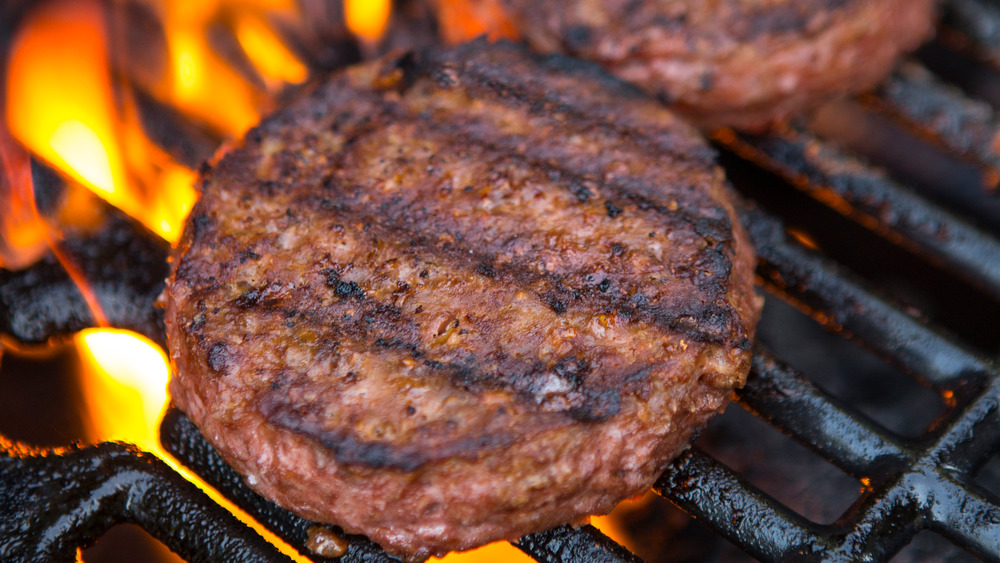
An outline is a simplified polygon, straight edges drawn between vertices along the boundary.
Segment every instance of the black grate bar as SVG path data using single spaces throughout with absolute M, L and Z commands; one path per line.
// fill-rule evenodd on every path
M 988 0 L 948 0 L 945 4 L 945 21 L 948 26 L 959 32 L 974 43 L 979 54 L 1000 67 L 1000 5 Z
M 924 455 L 936 465 L 950 468 L 954 471 L 974 472 L 987 460 L 1000 449 L 1000 376 L 994 373 L 987 388 L 972 401 L 958 412 L 951 415 L 951 422 L 936 432 L 936 437 Z
M 127 522 L 139 525 L 191 563 L 208 563 L 216 561 L 275 563 L 288 560 L 263 539 L 161 461 L 133 446 L 117 443 L 106 443 L 85 448 L 70 448 L 61 452 L 25 450 L 0 438 L 0 560 L 12 563 L 75 562 L 77 547 L 88 545 L 115 524 Z
M 774 359 L 768 351 L 759 346 L 755 349 L 752 369 L 745 388 L 738 392 L 739 401 L 758 415 L 854 477 L 860 478 L 883 472 L 888 468 L 902 467 L 911 453 L 901 445 L 883 434 L 882 430 L 859 413 L 843 406 L 815 386 L 798 372 Z
M 719 140 L 742 157 L 779 175 L 814 198 L 894 242 L 904 245 L 947 265 L 950 269 L 989 294 L 1000 299 L 1000 242 L 955 216 L 896 183 L 877 170 L 863 164 L 836 147 L 801 129 L 789 129 L 783 132 L 757 136 L 725 136 Z
M 821 543 L 818 527 L 807 521 L 740 477 L 727 467 L 693 446 L 672 462 L 654 486 L 653 490 L 696 518 L 703 521 L 754 557 L 766 561 L 787 561 L 797 555 L 822 552 L 827 546 Z
M 570 563 L 589 562 L 612 563 L 643 563 L 640 559 L 589 524 L 577 528 L 563 526 L 543 532 L 528 535 L 511 543 L 538 561 L 546 563 Z
M 971 351 L 911 317 L 872 293 L 834 262 L 811 253 L 796 243 L 787 240 L 781 222 L 758 210 L 744 210 L 742 224 L 747 225 L 760 259 L 758 270 L 764 282 L 809 308 L 827 326 L 846 329 L 852 337 L 901 368 L 919 377 L 937 389 L 952 390 L 981 382 L 989 371 L 989 364 Z
M 968 485 L 956 482 L 942 468 L 923 463 L 913 471 L 900 476 L 885 489 L 869 492 L 848 513 L 845 519 L 852 525 L 848 534 L 830 536 L 838 540 L 837 545 L 824 556 L 824 561 L 884 561 L 904 547 L 922 529 L 931 529 L 960 544 L 972 553 L 989 560 L 1000 560 L 1000 508 L 995 501 L 977 492 L 972 491 Z
M 956 482 L 942 474 L 939 470 L 940 479 L 934 483 L 934 494 L 929 497 L 930 506 L 929 513 L 932 520 L 928 527 L 964 547 L 982 558 L 996 560 L 1000 557 L 1000 501 L 991 495 L 978 491 L 968 484 Z
M 1000 166 L 1000 120 L 992 107 L 986 102 L 971 99 L 955 86 L 941 81 L 926 68 L 917 62 L 907 61 L 899 66 L 891 76 L 881 84 L 875 94 L 862 97 L 864 101 L 896 118 L 908 129 L 928 138 L 952 152 L 986 166 L 995 172 Z
M 133 330 L 164 346 L 163 311 L 155 306 L 169 270 L 169 244 L 106 203 L 99 203 L 105 215 L 102 226 L 85 235 L 66 237 L 57 244 L 62 257 L 76 267 L 88 282 L 110 325 L 117 328 Z M 79 288 L 53 253 L 49 251 L 36 263 L 24 269 L 15 271 L 0 269 L 0 333 L 23 344 L 43 344 L 54 338 L 68 338 L 75 332 L 98 325 Z
M 937 482 L 920 474 L 908 474 L 896 479 L 889 487 L 871 492 L 863 496 L 844 518 L 851 526 L 849 533 L 836 536 L 837 545 L 824 557 L 824 561 L 885 561 L 911 541 L 914 536 L 925 527 L 929 509 L 926 500 L 926 493 L 936 487 Z

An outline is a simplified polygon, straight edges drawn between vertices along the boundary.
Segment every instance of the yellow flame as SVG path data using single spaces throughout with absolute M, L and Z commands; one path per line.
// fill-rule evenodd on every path
M 240 44 L 246 54 L 270 87 L 274 88 L 284 83 L 294 84 L 303 82 L 308 77 L 308 69 L 284 44 L 266 24 L 257 17 L 242 16 L 237 18 L 235 26 L 235 33 Z
M 12 135 L 28 149 L 172 243 L 178 240 L 184 220 L 196 200 L 193 171 L 179 164 L 147 138 L 128 82 L 122 81 L 114 94 L 100 0 L 55 0 L 33 11 L 21 27 L 12 45 L 8 70 L 6 115 Z M 307 78 L 308 70 L 286 47 L 265 23 L 267 14 L 294 14 L 294 3 L 284 0 L 259 0 L 249 3 L 218 0 L 199 2 L 153 2 L 153 6 L 161 12 L 167 41 L 168 68 L 156 84 L 142 84 L 153 96 L 225 136 L 238 137 L 258 120 L 261 108 L 269 99 L 268 93 L 257 89 L 212 50 L 207 39 L 210 26 L 217 21 L 230 22 L 246 55 L 272 91 Z
M 441 558 L 432 558 L 432 560 L 447 563 L 534 563 L 533 559 L 508 542 L 503 541 L 492 543 L 469 551 L 450 553 Z
M 106 55 L 97 6 L 84 3 L 47 5 L 28 19 L 12 45 L 7 84 L 7 121 L 13 135 L 36 154 L 104 193 L 114 193 L 114 178 L 121 174 L 120 156 L 109 151 L 100 139 L 114 138 L 113 113 L 109 76 L 104 61 Z
M 203 22 L 191 22 L 175 18 L 172 23 L 168 19 L 167 25 L 172 74 L 168 76 L 170 86 L 159 89 L 160 98 L 180 109 L 184 113 L 199 119 L 218 131 L 230 137 L 240 136 L 259 119 L 258 106 L 261 102 L 261 95 L 257 93 L 227 64 L 211 51 L 204 38 Z
M 344 0 L 344 11 L 346 24 L 349 30 L 364 41 L 373 42 L 381 38 L 387 26 L 391 14 L 392 4 L 391 0 Z
M 169 466 L 202 490 L 213 500 L 256 531 L 285 555 L 300 563 L 308 563 L 307 559 L 175 460 L 161 447 L 158 440 L 160 419 L 167 404 L 166 387 L 170 373 L 167 357 L 159 347 L 148 339 L 129 331 L 106 329 L 93 329 L 80 332 L 75 339 L 83 363 L 83 389 L 90 421 L 90 435 L 93 441 L 119 440 L 134 444 L 160 458 Z
M 36 209 L 30 159 L 27 153 L 10 138 L 4 126 L 0 122 L 0 201 L 6 206 L 0 214 L 0 268 L 17 269 L 25 267 L 33 263 L 43 255 L 48 246 L 49 230 Z
M 97 133 L 85 124 L 75 119 L 70 119 L 59 124 L 49 137 L 48 144 L 69 168 L 94 187 L 110 195 L 115 193 L 115 184 L 108 152 Z
M 84 388 L 88 401 L 93 434 L 101 440 L 119 440 L 131 442 L 149 451 L 157 449 L 158 422 L 167 399 L 166 389 L 169 373 L 167 359 L 163 351 L 148 339 L 127 331 L 104 329 L 94 329 L 81 332 L 78 336 L 86 371 L 91 374 L 91 381 Z
M 76 2 L 56 1 L 35 10 L 20 29 L 12 45 L 7 81 L 7 119 L 12 135 L 29 150 L 125 212 L 141 221 L 150 229 L 173 243 L 177 240 L 182 223 L 195 198 L 193 185 L 194 173 L 176 163 L 145 136 L 138 114 L 130 97 L 116 103 L 112 91 L 100 4 L 95 0 L 83 0 Z
M 160 100 L 203 122 L 228 137 L 239 137 L 259 119 L 261 109 L 269 100 L 268 92 L 259 91 L 217 54 L 208 42 L 209 29 L 216 23 L 226 23 L 232 28 L 244 53 L 264 79 L 272 93 L 288 83 L 303 82 L 309 71 L 264 22 L 269 14 L 293 19 L 297 14 L 296 2 L 289 0 L 202 0 L 194 2 L 177 2 L 162 0 L 155 3 L 161 12 L 167 42 L 169 71 L 159 84 L 147 85 Z

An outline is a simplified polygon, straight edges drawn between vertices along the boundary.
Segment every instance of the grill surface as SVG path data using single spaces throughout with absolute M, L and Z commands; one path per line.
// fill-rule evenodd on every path
M 966 199 L 905 183 L 863 162 L 817 134 L 823 123 L 799 124 L 759 137 L 722 132 L 714 138 L 736 187 L 751 198 L 742 213 L 760 256 L 758 276 L 771 297 L 788 301 L 836 334 L 857 342 L 938 395 L 946 410 L 916 437 L 904 439 L 835 396 L 758 344 L 749 382 L 738 395 L 739 405 L 836 466 L 856 482 L 861 495 L 832 523 L 819 524 L 777 500 L 696 446 L 673 462 L 653 489 L 753 557 L 767 561 L 887 561 L 923 530 L 933 531 L 978 558 L 1000 561 L 1000 500 L 974 482 L 977 474 L 1000 447 L 1000 368 L 968 339 L 948 333 L 842 264 L 808 247 L 812 241 L 786 229 L 798 213 L 783 198 L 804 197 L 839 216 L 844 223 L 877 235 L 899 253 L 919 257 L 926 268 L 957 280 L 972 293 L 1000 303 L 1000 242 L 992 232 L 1000 231 L 1000 197 L 990 193 L 1000 167 L 1000 121 L 991 105 L 974 100 L 927 69 L 956 54 L 967 64 L 993 72 L 1000 58 L 1000 5 L 982 0 L 951 0 L 940 39 L 898 70 L 878 91 L 851 102 L 853 109 L 875 115 L 957 162 L 981 181 Z M 115 522 L 135 522 L 191 561 L 278 561 L 281 555 L 160 462 L 129 447 L 114 444 L 42 454 L 3 441 L 0 454 L 0 561 L 72 560 L 76 547 L 91 542 Z M 150 275 L 122 275 L 106 267 L 89 272 L 102 302 L 111 305 L 113 324 L 137 330 L 162 343 L 162 327 L 151 307 L 165 269 L 166 248 L 122 219 L 115 219 L 107 229 L 71 248 L 85 265 L 122 254 L 149 266 Z M 53 262 L 42 262 L 22 272 L 0 272 L 0 332 L 21 341 L 38 342 L 75 331 L 91 323 L 82 300 Z M 259 497 L 217 455 L 182 413 L 170 410 L 163 422 L 161 439 L 166 449 L 282 538 L 319 562 L 304 546 L 311 524 Z M 634 556 L 590 526 L 562 528 L 521 538 L 515 545 L 540 561 L 637 561 Z M 391 558 L 366 539 L 354 536 L 344 561 L 387 561 Z M 995 346 L 987 334 L 979 343 Z

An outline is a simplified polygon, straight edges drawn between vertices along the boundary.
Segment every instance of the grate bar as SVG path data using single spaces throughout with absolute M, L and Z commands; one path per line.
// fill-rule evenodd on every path
M 976 48 L 981 55 L 996 65 L 1000 67 L 1000 5 L 988 0 L 948 0 L 945 4 L 945 20 L 948 25 L 976 44 Z
M 578 528 L 563 526 L 547 531 L 528 535 L 511 543 L 538 561 L 548 563 L 596 562 L 603 563 L 643 563 L 640 559 L 589 524 Z
M 843 519 L 851 526 L 849 533 L 837 537 L 837 546 L 826 556 L 825 561 L 885 561 L 911 541 L 914 536 L 925 527 L 928 510 L 925 494 L 936 486 L 936 482 L 921 474 L 910 474 L 898 478 L 888 487 L 865 494 Z
M 872 293 L 835 263 L 811 253 L 796 243 L 787 240 L 780 222 L 758 210 L 745 210 L 742 218 L 757 249 L 760 262 L 758 270 L 765 282 L 815 312 L 827 326 L 849 330 L 851 336 L 907 371 L 916 375 L 937 389 L 954 390 L 982 381 L 990 368 L 987 362 L 974 353 L 892 306 Z
M 904 447 L 884 435 L 882 430 L 858 413 L 840 405 L 796 371 L 774 359 L 767 350 L 757 346 L 755 350 L 752 370 L 746 386 L 738 394 L 740 402 L 806 447 L 832 462 L 850 475 L 860 478 L 884 472 L 889 468 L 902 467 L 910 454 Z
M 1000 377 L 993 373 L 989 386 L 973 401 L 960 411 L 950 417 L 951 422 L 938 431 L 937 435 L 925 454 L 926 458 L 936 465 L 971 474 L 1000 449 Z
M 1000 242 L 952 214 L 897 184 L 883 174 L 849 156 L 836 147 L 801 129 L 789 129 L 783 132 L 757 136 L 734 136 L 720 140 L 742 157 L 782 177 L 814 198 L 898 244 L 902 244 L 945 264 L 969 281 L 1000 300 Z
M 821 543 L 817 527 L 782 505 L 762 491 L 744 481 L 730 469 L 693 446 L 672 462 L 652 489 L 696 518 L 704 521 L 722 535 L 755 557 L 765 561 L 785 561 L 804 554 L 823 552 L 827 546 Z
M 1000 560 L 1000 505 L 945 474 L 946 469 L 923 462 L 918 469 L 897 478 L 887 489 L 869 492 L 847 515 L 855 518 L 850 532 L 842 536 L 836 548 L 831 550 L 825 561 L 884 561 L 904 547 L 922 529 L 931 529 L 955 541 L 979 556 L 993 560 Z
M 984 493 L 974 490 L 969 484 L 957 482 L 942 476 L 935 484 L 934 494 L 930 498 L 930 515 L 933 520 L 928 527 L 959 544 L 984 559 L 1000 560 L 1000 501 Z
M 166 343 L 161 311 L 155 305 L 169 270 L 169 244 L 151 233 L 107 204 L 101 204 L 106 214 L 103 226 L 85 236 L 68 237 L 57 243 L 62 256 L 76 267 L 87 281 L 111 326 L 135 331 L 148 337 L 162 346 Z M 22 270 L 15 271 L 0 269 L 0 333 L 24 344 L 43 344 L 53 338 L 66 338 L 78 331 L 98 325 L 79 288 L 50 250 L 41 260 Z
M 899 66 L 891 76 L 881 84 L 875 94 L 862 97 L 865 102 L 901 120 L 905 127 L 943 146 L 950 151 L 984 165 L 995 172 L 1000 166 L 1000 122 L 993 108 L 987 103 L 969 98 L 960 89 L 937 78 L 925 67 L 915 61 L 907 61 Z
M 288 560 L 255 532 L 244 525 L 160 460 L 129 445 L 111 442 L 85 448 L 70 448 L 60 452 L 27 450 L 0 438 L 0 560 L 13 563 L 33 563 L 38 561 L 75 562 L 77 547 L 89 545 L 114 524 L 130 522 L 140 526 L 191 563 L 207 563 L 218 561 L 276 563 Z

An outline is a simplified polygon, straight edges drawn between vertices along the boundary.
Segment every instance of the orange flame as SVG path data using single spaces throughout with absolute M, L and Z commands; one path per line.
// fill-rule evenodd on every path
M 12 134 L 29 150 L 173 243 L 178 240 L 182 225 L 196 198 L 193 171 L 179 164 L 147 138 L 126 76 L 113 83 L 101 1 L 97 0 L 59 0 L 36 9 L 22 25 L 12 45 L 7 84 L 7 119 Z M 137 86 L 147 89 L 151 95 L 223 136 L 237 137 L 254 124 L 273 93 L 287 84 L 304 81 L 309 70 L 279 39 L 266 23 L 269 14 L 294 15 L 292 0 L 256 0 L 251 3 L 218 0 L 214 2 L 164 2 L 153 5 L 161 14 L 165 32 L 168 64 L 162 76 L 152 82 L 137 75 Z M 229 24 L 243 54 L 269 91 L 255 85 L 214 52 L 208 42 L 209 28 L 219 21 Z
M 0 267 L 10 269 L 19 269 L 36 261 L 46 250 L 47 228 L 37 212 L 35 205 L 29 156 L 6 133 L 2 124 L 0 124 L 0 201 L 10 202 L 0 218 Z
M 12 134 L 29 150 L 170 241 L 176 241 L 184 218 L 194 202 L 193 172 L 175 163 L 147 139 L 128 100 L 124 101 L 126 111 L 120 112 L 113 96 L 99 3 L 94 1 L 72 2 L 47 3 L 28 18 L 12 45 L 7 82 L 7 120 Z M 171 184 L 171 189 L 160 189 L 165 184 Z
M 392 0 L 344 0 L 344 13 L 346 25 L 351 32 L 364 42 L 370 44 L 379 40 L 387 28 L 392 8 Z
M 167 403 L 166 387 L 170 372 L 166 354 L 148 339 L 127 331 L 103 329 L 81 331 L 75 339 L 83 362 L 83 386 L 90 428 L 89 434 L 94 442 L 117 440 L 132 443 L 162 459 L 169 466 L 201 489 L 213 500 L 256 531 L 285 555 L 297 562 L 308 563 L 307 559 L 187 469 L 179 464 L 160 446 L 158 437 L 160 420 Z
M 259 18 L 243 14 L 236 16 L 235 33 L 242 48 L 270 88 L 277 89 L 286 83 L 293 84 L 304 82 L 308 75 L 308 69 L 282 42 L 266 23 Z
M 492 41 L 503 39 L 517 39 L 519 35 L 504 6 L 498 0 L 433 0 L 442 34 L 448 44 L 455 44 L 485 35 Z
M 307 77 L 308 69 L 283 43 L 265 22 L 269 13 L 291 18 L 297 14 L 294 0 L 209 0 L 182 2 L 162 1 L 158 3 L 166 34 L 169 63 L 169 70 L 159 84 L 150 85 L 154 94 L 161 100 L 202 121 L 229 137 L 239 137 L 259 119 L 261 109 L 268 103 L 268 92 L 259 91 L 213 50 L 208 41 L 208 33 L 213 24 L 224 22 L 232 28 L 243 51 L 263 79 L 273 91 L 287 83 L 299 83 Z

